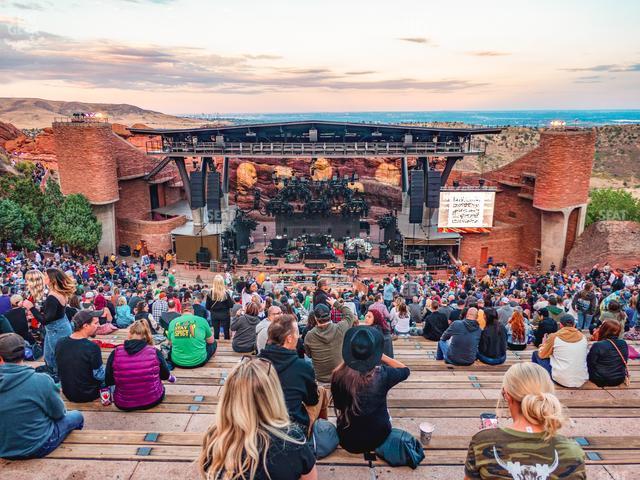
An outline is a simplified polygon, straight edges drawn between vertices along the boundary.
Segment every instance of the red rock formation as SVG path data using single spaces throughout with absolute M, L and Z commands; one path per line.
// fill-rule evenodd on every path
M 640 263 L 640 223 L 628 221 L 601 221 L 590 225 L 575 242 L 567 258 L 567 270 L 579 269 L 584 272 L 590 270 L 596 262 L 601 265 L 607 262 L 614 268 L 630 268 Z
M 15 139 L 23 135 L 21 131 L 13 125 L 11 123 L 7 123 L 0 121 L 0 146 L 3 146 L 7 141 Z

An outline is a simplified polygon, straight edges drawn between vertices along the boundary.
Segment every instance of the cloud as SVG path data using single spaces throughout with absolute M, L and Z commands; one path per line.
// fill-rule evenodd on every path
M 482 57 L 488 57 L 507 56 L 512 54 L 508 52 L 492 51 L 473 51 L 471 52 L 467 52 L 467 55 Z
M 344 73 L 322 66 L 314 66 L 293 68 L 280 65 L 280 57 L 274 55 L 256 54 L 222 55 L 199 48 L 180 46 L 169 47 L 153 45 L 127 44 L 101 39 L 79 41 L 72 38 L 39 31 L 29 31 L 10 19 L 0 20 L 0 84 L 24 80 L 56 81 L 79 88 L 108 88 L 175 92 L 180 91 L 211 93 L 257 94 L 271 92 L 296 91 L 308 89 L 341 91 L 346 90 L 384 90 L 388 91 L 419 90 L 434 92 L 455 91 L 480 87 L 486 84 L 454 79 L 427 80 L 412 78 L 396 78 L 368 80 L 362 77 L 374 71 L 364 70 Z
M 17 1 L 11 3 L 10 6 L 20 9 L 25 10 L 33 10 L 40 11 L 44 10 L 44 6 L 41 2 L 29 1 L 23 2 Z M 45 2 L 47 6 L 51 5 L 47 2 Z
M 585 76 L 579 77 L 574 80 L 574 83 L 600 83 L 604 81 L 604 80 L 603 76 L 599 75 L 593 75 L 589 76 Z
M 597 65 L 589 67 L 571 68 L 565 68 L 561 70 L 572 72 L 636 72 L 640 71 L 640 63 L 636 63 L 634 64 L 625 65 L 621 64 L 605 64 Z
M 411 43 L 424 44 L 432 44 L 431 40 L 425 37 L 401 37 L 403 38 L 398 38 L 398 40 Z

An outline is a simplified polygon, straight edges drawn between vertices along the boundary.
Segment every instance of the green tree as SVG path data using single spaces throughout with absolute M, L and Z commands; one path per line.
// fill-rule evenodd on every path
M 46 184 L 45 191 L 43 197 L 43 207 L 40 213 L 41 231 L 41 236 L 44 238 L 49 238 L 53 236 L 52 231 L 52 225 L 57 213 L 62 206 L 64 201 L 64 197 L 62 194 L 58 183 L 50 179 Z
M 586 226 L 595 222 L 605 220 L 619 220 L 640 221 L 640 200 L 636 199 L 628 192 L 622 189 L 605 188 L 603 189 L 595 189 L 590 192 L 590 202 L 587 209 Z
M 66 197 L 55 215 L 54 219 L 51 226 L 51 230 L 54 241 L 58 244 L 68 244 L 71 248 L 85 251 L 93 251 L 97 246 L 101 238 L 102 232 L 101 225 L 97 220 L 92 211 L 91 206 L 87 199 L 82 194 L 71 194 Z
M 22 209 L 16 202 L 6 199 L 0 201 L 0 241 L 10 241 L 14 243 L 18 243 L 23 235 L 25 227 L 25 221 Z
M 28 206 L 38 215 L 40 215 L 44 206 L 44 196 L 41 190 L 33 181 L 30 177 L 24 178 L 15 177 L 10 187 L 10 191 L 8 198 L 21 206 Z
M 18 246 L 26 248 L 29 250 L 34 250 L 37 246 L 36 239 L 40 236 L 41 228 L 41 224 L 35 212 L 28 206 L 23 206 L 21 209 L 24 222 L 24 231 L 21 239 L 17 242 Z

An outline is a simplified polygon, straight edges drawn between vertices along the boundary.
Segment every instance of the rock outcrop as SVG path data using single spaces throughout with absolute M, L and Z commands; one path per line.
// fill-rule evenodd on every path
M 576 241 L 567 258 L 567 270 L 579 269 L 584 272 L 590 270 L 594 264 L 598 263 L 601 265 L 607 262 L 614 267 L 621 268 L 629 268 L 640 263 L 640 223 L 629 221 L 601 221 L 590 225 Z
M 0 146 L 2 146 L 8 141 L 13 140 L 23 135 L 21 131 L 16 127 L 13 124 L 0 121 Z

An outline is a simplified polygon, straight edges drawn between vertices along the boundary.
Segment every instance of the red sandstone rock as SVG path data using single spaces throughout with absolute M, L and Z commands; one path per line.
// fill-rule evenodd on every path
M 7 123 L 0 121 L 0 146 L 3 146 L 7 141 L 15 139 L 23 135 L 21 131 L 16 127 L 10 123 Z
M 589 271 L 597 262 L 601 265 L 607 262 L 614 268 L 630 268 L 640 263 L 640 223 L 628 221 L 602 221 L 590 225 L 575 242 L 567 258 L 567 269 L 571 270 L 576 269 L 583 271 Z
M 124 138 L 128 138 L 132 135 L 127 126 L 122 124 L 114 123 L 112 125 L 112 129 L 114 133 Z

